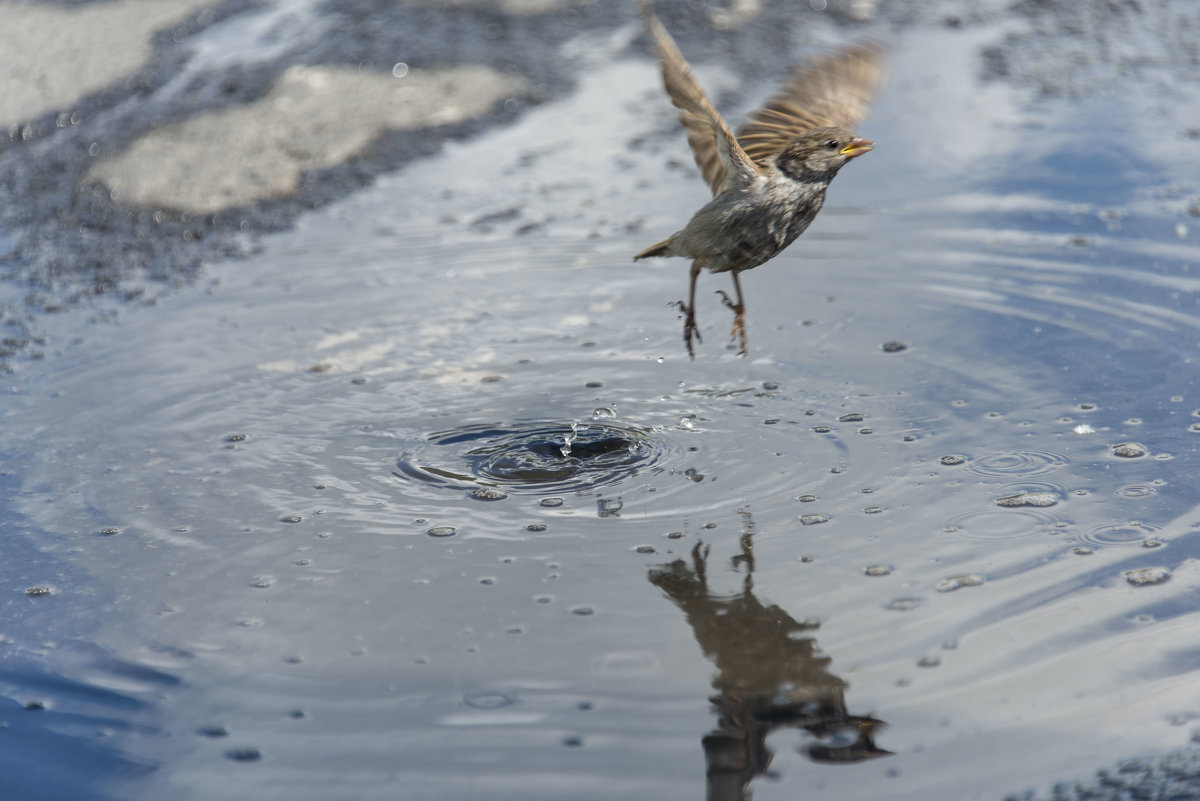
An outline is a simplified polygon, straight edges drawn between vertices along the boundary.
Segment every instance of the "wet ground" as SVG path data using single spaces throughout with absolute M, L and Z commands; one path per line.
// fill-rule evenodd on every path
M 871 35 L 891 47 L 891 78 L 863 132 L 880 146 L 841 173 L 814 228 L 782 256 L 745 276 L 751 353 L 740 359 L 726 343 L 730 315 L 710 291 L 727 288 L 725 276 L 702 276 L 698 315 L 704 342 L 689 362 L 673 302 L 686 290 L 684 262 L 631 263 L 631 254 L 674 231 L 705 198 L 632 7 L 515 2 L 437 6 L 221 5 L 157 40 L 135 105 L 124 82 L 78 99 L 79 121 L 54 110 L 16 128 L 3 152 L 7 383 L 3 414 L 4 629 L 0 630 L 0 788 L 17 798 L 701 798 L 710 798 L 997 799 L 1184 748 L 1200 730 L 1197 671 L 1200 391 L 1196 378 L 1200 139 L 1194 37 L 1200 14 L 1187 5 L 842 4 L 800 14 L 786 4 L 662 5 L 663 16 L 720 106 L 735 117 L 767 95 L 790 61 L 818 45 Z M 435 126 L 390 122 L 339 165 L 308 168 L 295 191 L 219 211 L 125 204 L 78 159 L 99 141 L 100 178 L 155 130 L 259 103 L 291 68 L 359 64 L 404 78 L 438 66 L 482 65 L 514 81 L 479 113 Z M 1129 769 L 1094 793 L 1170 785 L 1180 798 L 1200 797 L 1187 754 Z

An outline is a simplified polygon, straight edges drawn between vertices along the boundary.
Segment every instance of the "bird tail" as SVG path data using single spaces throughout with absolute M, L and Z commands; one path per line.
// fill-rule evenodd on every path
M 673 255 L 668 252 L 674 240 L 676 235 L 672 236 L 652 245 L 635 255 L 633 259 L 635 261 L 645 258 L 652 257 L 663 257 Z

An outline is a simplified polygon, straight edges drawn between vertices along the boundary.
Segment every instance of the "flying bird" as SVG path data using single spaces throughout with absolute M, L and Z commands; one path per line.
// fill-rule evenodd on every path
M 823 204 L 828 185 L 844 164 L 874 148 L 874 143 L 852 132 L 867 114 L 870 99 L 882 77 L 882 51 L 871 43 L 848 47 L 796 66 L 775 95 L 734 134 L 700 87 L 684 57 L 647 2 L 641 8 L 647 26 L 658 48 L 665 88 L 685 130 L 695 161 L 714 196 L 679 232 L 639 252 L 633 259 L 682 256 L 692 260 L 688 300 L 676 304 L 684 316 L 684 340 L 690 357 L 694 358 L 693 340 L 702 341 L 695 320 L 695 287 L 700 270 L 731 273 L 736 301 L 718 289 L 724 304 L 734 312 L 731 337 L 740 343 L 739 355 L 746 354 L 745 305 L 738 275 L 775 257 L 808 228 Z

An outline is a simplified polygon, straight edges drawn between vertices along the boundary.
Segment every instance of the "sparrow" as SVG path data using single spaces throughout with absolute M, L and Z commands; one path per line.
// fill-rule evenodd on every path
M 688 300 L 674 304 L 684 315 L 684 339 L 690 358 L 694 358 L 693 340 L 702 341 L 695 320 L 695 287 L 700 270 L 731 273 L 736 302 L 719 289 L 723 304 L 735 313 L 730 337 L 740 343 L 739 355 L 746 355 L 745 305 L 738 275 L 775 257 L 806 230 L 821 208 L 830 182 L 845 164 L 874 148 L 874 143 L 851 132 L 866 115 L 869 102 L 882 77 L 882 51 L 871 43 L 845 48 L 797 66 L 763 108 L 752 112 L 735 136 L 698 83 L 684 57 L 647 2 L 642 4 L 642 14 L 659 53 L 665 89 L 677 111 L 696 164 L 714 196 L 679 232 L 637 253 L 633 261 L 653 257 L 684 257 L 692 259 Z

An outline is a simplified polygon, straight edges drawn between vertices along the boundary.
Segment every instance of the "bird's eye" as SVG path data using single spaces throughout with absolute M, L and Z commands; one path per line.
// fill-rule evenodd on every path
M 826 147 L 830 149 L 838 149 L 839 145 L 838 141 L 836 139 L 832 139 L 825 143 Z

